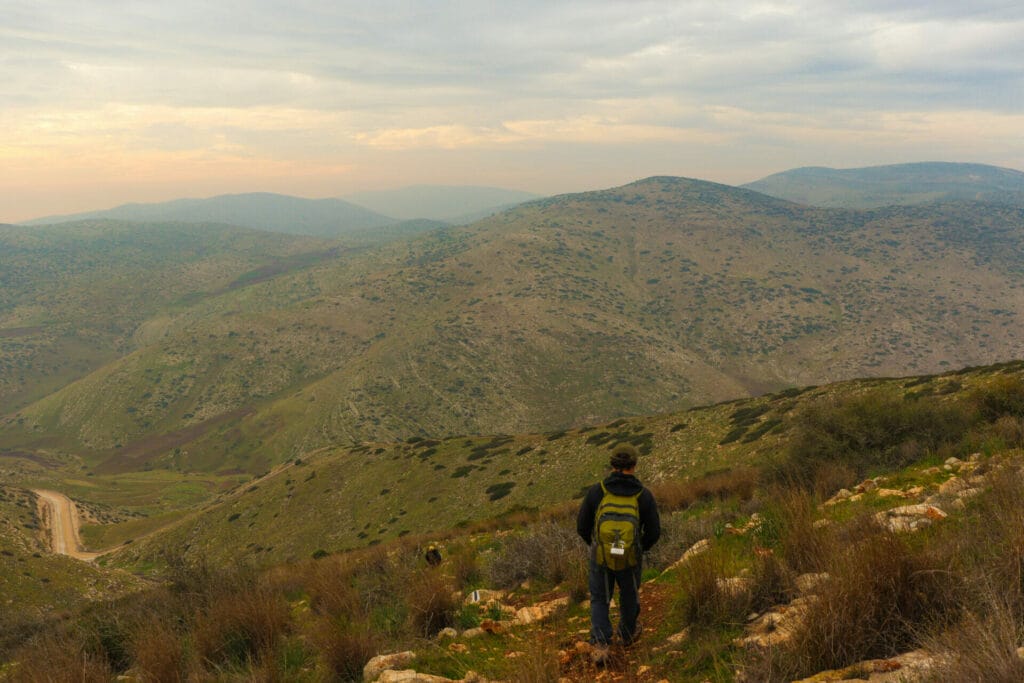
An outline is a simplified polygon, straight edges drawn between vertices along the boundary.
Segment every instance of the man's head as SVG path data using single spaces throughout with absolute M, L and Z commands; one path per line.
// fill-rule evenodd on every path
M 636 448 L 632 444 L 625 443 L 617 445 L 613 450 L 610 460 L 610 465 L 614 470 L 622 472 L 632 472 L 635 468 L 638 460 L 639 454 Z

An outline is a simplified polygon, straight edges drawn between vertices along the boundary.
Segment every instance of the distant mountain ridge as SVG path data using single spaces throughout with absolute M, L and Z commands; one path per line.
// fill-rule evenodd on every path
M 53 216 L 27 221 L 23 225 L 55 224 L 90 219 L 105 219 L 150 222 L 219 223 L 279 233 L 323 237 L 337 237 L 356 231 L 396 224 L 398 220 L 339 199 L 308 199 L 271 193 L 247 193 L 222 195 L 204 199 L 181 199 L 158 203 L 128 204 L 111 209 L 64 216 Z
M 367 191 L 346 195 L 343 199 L 383 214 L 405 219 L 430 219 L 462 224 L 483 218 L 506 208 L 543 197 L 534 193 L 481 186 L 416 185 L 393 190 Z
M 552 430 L 851 377 L 918 374 L 1024 356 L 1024 299 L 1006 294 L 1024 286 L 1024 208 L 963 202 L 857 211 L 806 207 L 747 190 L 686 178 L 655 177 L 616 188 L 533 201 L 466 227 L 446 228 L 409 240 L 346 253 L 181 306 L 140 326 L 137 351 L 21 410 L 19 420 L 0 427 L 0 443 L 26 448 L 46 434 L 113 472 L 171 459 L 180 467 L 257 471 L 320 446 L 430 434 L 505 433 Z
M 812 206 L 865 209 L 893 205 L 912 205 L 945 200 L 965 200 L 995 202 L 1024 207 L 1024 172 L 982 164 L 939 162 L 924 162 L 848 169 L 838 169 L 822 167 L 805 167 L 785 171 L 742 186 L 771 196 Z

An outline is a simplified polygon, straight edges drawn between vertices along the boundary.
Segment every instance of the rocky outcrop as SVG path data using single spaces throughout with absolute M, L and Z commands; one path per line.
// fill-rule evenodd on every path
M 910 683 L 927 679 L 928 674 L 936 667 L 937 660 L 934 656 L 922 650 L 917 650 L 887 659 L 867 660 L 842 669 L 821 672 L 793 683 L 850 683 L 867 681 L 871 683 Z
M 364 666 L 363 673 L 363 679 L 368 682 L 377 681 L 383 672 L 389 670 L 403 668 L 413 661 L 416 657 L 415 652 L 411 651 L 402 652 L 378 655 L 374 657 Z
M 948 516 L 944 511 L 934 505 L 924 504 L 897 507 L 877 513 L 875 519 L 880 525 L 894 532 L 913 532 L 930 525 L 934 522 L 944 520 Z

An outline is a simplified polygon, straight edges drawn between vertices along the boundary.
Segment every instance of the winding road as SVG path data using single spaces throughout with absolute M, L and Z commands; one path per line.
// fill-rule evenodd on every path
M 63 554 L 84 561 L 92 561 L 102 553 L 83 552 L 79 534 L 79 518 L 76 506 L 70 498 L 58 492 L 47 490 L 36 489 L 32 491 L 37 495 L 40 515 L 43 522 L 47 527 L 50 533 L 51 547 L 54 553 Z

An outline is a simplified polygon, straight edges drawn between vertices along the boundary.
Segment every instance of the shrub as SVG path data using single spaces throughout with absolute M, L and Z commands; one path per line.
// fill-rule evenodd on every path
M 687 623 L 703 627 L 716 627 L 743 623 L 745 616 L 750 612 L 751 594 L 748 586 L 730 584 L 722 580 L 734 574 L 720 549 L 715 548 L 693 558 L 682 567 L 679 573 L 679 581 L 682 592 L 678 607 Z
M 425 637 L 431 637 L 443 629 L 453 625 L 457 614 L 461 606 L 455 597 L 453 587 L 441 574 L 428 570 L 417 572 L 412 581 L 407 584 L 405 599 L 408 605 L 411 624 L 414 632 Z
M 850 468 L 860 477 L 873 470 L 889 470 L 905 466 L 946 444 L 960 441 L 976 421 L 975 413 L 956 403 L 922 399 L 909 401 L 878 390 L 864 395 L 847 399 L 810 403 L 796 416 L 794 434 L 779 476 L 811 486 L 819 468 L 826 463 L 838 463 Z
M 927 641 L 927 650 L 939 653 L 938 664 L 925 679 L 926 683 L 942 683 L 946 681 L 984 681 L 988 683 L 1016 683 L 1024 679 L 1024 661 L 1018 653 L 1018 645 L 1024 637 L 1023 619 L 1017 608 L 995 595 L 988 595 L 987 605 L 980 606 L 981 610 L 968 613 L 958 625 Z
M 319 651 L 324 664 L 342 681 L 357 681 L 362 680 L 363 669 L 367 662 L 378 653 L 383 644 L 383 640 L 367 621 L 355 617 L 351 618 L 340 617 L 333 619 L 324 619 L 314 622 L 312 639 Z
M 130 650 L 133 670 L 137 672 L 139 678 L 146 683 L 159 683 L 165 681 L 180 681 L 187 680 L 190 666 L 181 638 L 169 624 L 154 615 L 154 619 L 150 623 L 140 626 L 132 635 L 130 642 Z
M 760 478 L 759 471 L 748 466 L 728 470 L 709 473 L 697 479 L 667 481 L 654 484 L 650 488 L 662 511 L 685 509 L 697 503 L 716 499 L 723 500 L 733 497 L 746 501 L 752 498 Z
M 997 377 L 986 386 L 972 393 L 972 400 L 986 421 L 993 422 L 1003 416 L 1024 417 L 1024 377 L 1018 376 L 1002 375 Z
M 115 673 L 111 669 L 106 657 L 90 650 L 83 641 L 71 635 L 51 633 L 43 636 L 37 636 L 16 652 L 15 660 L 22 663 L 7 674 L 7 679 L 13 683 L 105 683 L 115 678 Z
M 582 543 L 574 529 L 567 524 L 559 524 L 552 522 L 541 522 L 523 534 L 506 537 L 503 546 L 489 564 L 488 570 L 493 584 L 505 588 L 511 588 L 528 579 L 537 579 L 553 584 L 558 584 L 568 579 L 577 579 L 580 566 L 586 564 L 586 554 Z
M 889 657 L 915 647 L 919 631 L 931 625 L 950 621 L 958 607 L 957 584 L 950 581 L 944 564 L 925 552 L 913 550 L 900 538 L 889 532 L 877 531 L 864 540 L 842 547 L 828 562 L 827 569 L 831 578 L 819 591 L 817 600 L 811 603 L 803 623 L 796 631 L 792 645 L 773 662 L 776 677 L 789 679 L 807 676 L 822 670 L 845 667 L 866 659 Z
M 259 661 L 271 654 L 280 639 L 287 633 L 289 625 L 288 605 L 280 595 L 265 588 L 257 588 L 253 590 L 224 595 L 213 601 L 196 619 L 194 629 L 195 648 L 200 659 L 215 666 L 239 666 L 251 661 Z

